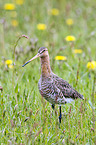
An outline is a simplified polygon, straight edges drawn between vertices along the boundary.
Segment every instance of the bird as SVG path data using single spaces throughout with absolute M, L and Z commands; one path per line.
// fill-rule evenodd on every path
M 41 67 L 41 76 L 38 82 L 38 85 L 39 91 L 42 97 L 43 97 L 50 103 L 51 103 L 53 110 L 55 106 L 55 104 L 57 104 L 59 105 L 60 116 L 59 114 L 59 123 L 61 123 L 62 114 L 61 111 L 61 105 L 64 104 L 69 103 L 74 100 L 79 98 L 84 100 L 84 97 L 73 88 L 72 87 L 69 83 L 52 72 L 50 65 L 49 55 L 48 50 L 46 47 L 40 47 L 38 51 L 37 55 L 36 55 L 31 59 L 28 61 L 23 65 L 21 66 L 23 67 L 27 64 L 34 60 L 35 59 L 39 57 L 40 57 Z

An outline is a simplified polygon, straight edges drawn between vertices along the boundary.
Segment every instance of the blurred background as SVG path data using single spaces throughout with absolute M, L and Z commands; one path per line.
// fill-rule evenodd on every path
M 96 140 L 96 135 L 95 137 L 96 129 L 95 119 L 96 97 L 95 85 L 96 81 L 96 0 L 79 0 L 81 1 L 73 0 L 8 0 L 4 1 L 0 1 L 0 95 L 1 109 L 0 118 L 1 126 L 0 133 L 1 139 L 0 143 L 8 144 L 43 144 L 80 144 L 95 144 Z M 83 102 L 77 101 L 73 104 L 74 105 L 70 104 L 63 106 L 63 119 L 60 130 L 57 122 L 56 119 L 58 123 L 58 119 L 52 111 L 50 104 L 44 100 L 43 103 L 39 93 L 37 84 L 41 74 L 40 67 L 40 59 L 35 60 L 22 69 L 23 64 L 37 54 L 39 47 L 47 47 L 49 52 L 50 58 L 51 67 L 53 72 L 69 82 L 78 92 L 83 94 L 85 99 Z M 56 108 L 58 113 L 58 105 Z

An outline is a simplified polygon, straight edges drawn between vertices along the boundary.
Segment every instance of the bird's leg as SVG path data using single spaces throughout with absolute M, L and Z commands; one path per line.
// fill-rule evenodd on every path
M 52 110 L 52 114 L 53 116 L 53 112 L 55 111 L 53 111 L 55 109 L 55 105 L 53 104 L 51 105 L 53 110 Z
M 61 106 L 59 106 L 60 111 L 59 122 L 60 124 L 61 122 L 62 115 L 61 112 Z
M 56 105 L 52 104 L 52 108 L 54 111 L 55 106 Z

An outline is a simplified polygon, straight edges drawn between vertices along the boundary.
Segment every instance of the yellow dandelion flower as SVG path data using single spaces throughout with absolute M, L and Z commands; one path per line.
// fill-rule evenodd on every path
M 73 53 L 77 54 L 81 54 L 82 53 L 82 49 L 75 49 L 74 48 Z
M 76 39 L 74 36 L 70 35 L 66 37 L 65 40 L 68 41 L 75 41 Z
M 53 8 L 52 10 L 51 8 L 50 14 L 55 16 L 59 15 L 59 10 L 57 8 Z
M 15 9 L 15 5 L 12 3 L 7 3 L 4 5 L 4 9 L 7 10 L 14 10 Z
M 5 64 L 9 65 L 12 64 L 12 60 L 7 60 L 6 59 Z
M 13 65 L 11 64 L 7 66 L 11 69 L 13 68 Z
M 16 16 L 17 18 L 17 12 L 16 11 L 12 11 L 11 13 L 11 17 L 15 18 Z
M 24 0 L 16 0 L 16 4 L 18 5 L 22 5 L 24 2 Z
M 92 70 L 96 69 L 96 61 L 90 61 L 92 62 L 88 62 L 86 67 L 90 70 Z
M 37 25 L 37 29 L 40 30 L 44 30 L 48 27 L 44 24 L 40 23 L 38 24 Z
M 57 56 L 56 55 L 55 60 L 67 60 L 67 57 L 65 56 Z
M 71 24 L 72 26 L 74 22 L 73 19 L 67 19 L 66 22 L 66 24 L 70 26 Z
M 12 20 L 11 23 L 13 27 L 19 26 L 18 25 L 18 21 L 16 20 Z

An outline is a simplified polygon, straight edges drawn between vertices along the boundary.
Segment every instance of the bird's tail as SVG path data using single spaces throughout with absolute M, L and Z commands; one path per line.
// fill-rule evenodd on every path
M 75 97 L 76 99 L 79 98 L 84 100 L 84 96 L 83 95 L 79 93 L 75 90 Z
M 82 99 L 83 100 L 84 100 L 84 96 L 82 94 L 78 93 L 78 98 Z
M 80 94 L 80 99 L 83 99 L 84 101 L 84 96 Z

